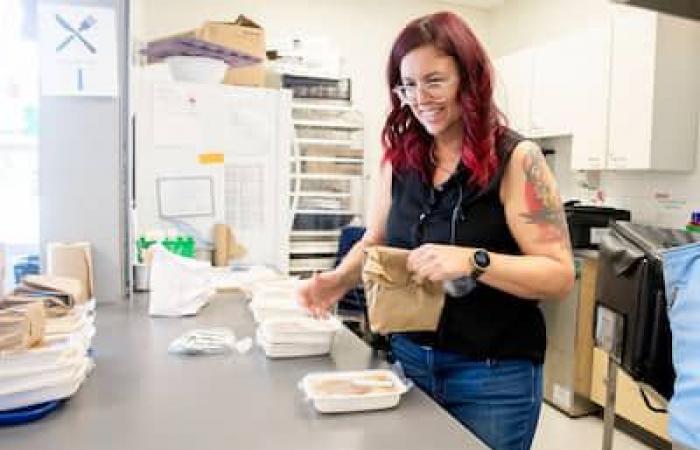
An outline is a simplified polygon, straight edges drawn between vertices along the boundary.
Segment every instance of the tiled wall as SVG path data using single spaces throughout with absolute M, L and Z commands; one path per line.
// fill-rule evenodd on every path
M 571 137 L 560 137 L 538 141 L 542 147 L 554 148 L 556 152 L 553 158 L 548 157 L 558 181 L 563 200 L 575 198 L 588 202 L 595 196 L 595 190 L 590 190 L 581 186 L 581 180 L 598 186 L 603 195 L 605 205 L 631 210 L 632 221 L 667 227 L 683 227 L 689 220 L 691 211 L 700 209 L 700 156 L 696 155 L 696 166 L 692 172 L 686 173 L 653 172 L 643 171 L 603 171 L 596 173 L 573 172 L 570 168 Z

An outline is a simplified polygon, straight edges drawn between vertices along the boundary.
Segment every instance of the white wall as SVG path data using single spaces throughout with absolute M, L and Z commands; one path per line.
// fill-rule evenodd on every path
M 608 21 L 610 17 L 610 2 L 606 0 L 507 0 L 505 5 L 492 11 L 489 16 L 488 46 L 494 58 L 524 47 L 536 45 L 561 35 Z M 700 209 L 700 144 L 693 173 L 681 174 L 654 172 L 600 172 L 600 186 L 609 205 L 631 209 L 633 220 L 662 226 L 681 227 L 686 224 L 693 209 Z M 585 197 L 585 191 L 576 186 L 576 175 L 567 169 L 570 158 L 570 138 L 561 138 L 548 142 L 560 152 L 557 157 L 558 179 L 564 197 Z M 670 156 L 673 150 L 668 148 Z
M 286 33 L 328 37 L 338 47 L 345 59 L 347 70 L 352 79 L 353 100 L 364 116 L 364 135 L 368 169 L 372 174 L 378 165 L 381 154 L 380 135 L 388 102 L 388 93 L 384 83 L 385 67 L 392 42 L 403 26 L 411 19 L 437 11 L 449 10 L 459 14 L 471 25 L 479 36 L 484 40 L 488 27 L 488 14 L 482 10 L 458 6 L 434 0 L 143 0 L 136 3 L 134 34 L 137 39 L 147 40 L 190 29 L 197 26 L 205 20 L 233 20 L 240 13 L 246 14 L 264 27 L 269 36 L 282 36 Z
M 494 58 L 514 51 L 521 48 L 542 43 L 556 37 L 598 24 L 610 17 L 609 6 L 610 0 L 507 0 L 504 6 L 491 10 L 488 18 L 489 24 L 489 37 L 487 45 Z

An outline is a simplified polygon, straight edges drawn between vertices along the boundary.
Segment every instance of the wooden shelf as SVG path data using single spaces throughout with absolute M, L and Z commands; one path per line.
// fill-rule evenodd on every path
M 351 197 L 351 192 L 344 192 L 322 191 L 300 191 L 298 192 L 291 192 L 289 196 L 296 197 L 312 197 L 335 198 L 347 198 Z
M 294 241 L 290 243 L 290 254 L 302 255 L 321 254 L 325 254 L 336 255 L 338 248 L 338 243 L 335 241 Z
M 364 163 L 363 159 L 358 158 L 338 157 L 311 156 L 299 156 L 301 157 L 291 158 L 291 161 L 314 162 L 326 162 L 330 163 L 351 164 L 362 164 Z
M 294 120 L 293 122 L 294 126 L 314 128 L 324 128 L 339 129 L 358 130 L 362 128 L 362 124 L 356 124 L 344 122 L 334 121 L 310 120 Z
M 311 237 L 325 238 L 329 237 L 334 238 L 340 238 L 340 230 L 293 230 L 290 234 L 290 238 L 313 238 Z
M 295 141 L 300 145 L 317 145 L 321 146 L 324 145 L 328 146 L 347 147 L 352 147 L 355 142 L 351 140 L 335 139 L 308 138 L 307 138 L 295 138 Z
M 311 110 L 320 111 L 326 111 L 349 112 L 356 112 L 357 110 L 351 106 L 347 105 L 324 104 L 320 104 L 303 102 L 292 102 L 292 108 L 295 109 Z

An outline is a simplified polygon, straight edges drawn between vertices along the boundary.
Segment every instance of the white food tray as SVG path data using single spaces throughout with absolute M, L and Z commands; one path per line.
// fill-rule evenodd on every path
M 371 370 L 340 372 L 325 372 L 308 374 L 301 380 L 301 388 L 312 402 L 316 410 L 323 413 L 358 412 L 391 408 L 397 406 L 400 400 L 400 396 L 407 391 L 407 385 L 395 374 L 389 370 Z M 338 393 L 328 393 L 334 389 L 325 390 L 321 387 L 325 383 L 337 386 Z M 350 385 L 349 390 L 355 392 L 348 392 L 348 381 Z

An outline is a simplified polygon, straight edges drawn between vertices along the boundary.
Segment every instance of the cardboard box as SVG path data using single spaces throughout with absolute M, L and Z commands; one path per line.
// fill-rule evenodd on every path
M 94 273 L 90 243 L 84 242 L 66 243 L 55 242 L 47 244 L 47 275 L 71 278 L 79 281 L 81 287 L 82 293 L 78 302 L 86 301 L 94 297 Z
M 265 68 L 266 53 L 264 28 L 243 15 L 239 16 L 234 22 L 212 21 L 207 21 L 198 29 L 185 33 L 185 35 L 224 46 L 259 58 L 264 62 L 241 68 L 229 68 L 225 76 L 223 83 L 232 85 L 263 86 L 265 78 Z

